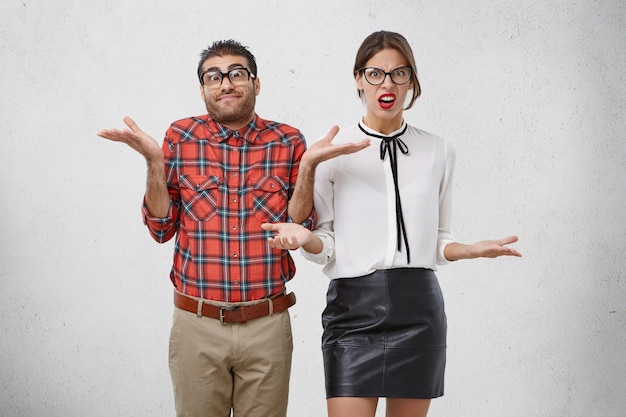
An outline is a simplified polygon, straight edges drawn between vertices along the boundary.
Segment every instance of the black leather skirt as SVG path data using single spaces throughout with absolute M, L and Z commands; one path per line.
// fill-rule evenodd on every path
M 323 331 L 322 344 L 327 398 L 348 396 L 354 397 L 420 398 L 424 399 L 442 396 L 444 389 L 444 375 L 446 355 L 446 334 L 447 328 L 443 296 L 435 273 L 431 269 L 415 268 L 400 268 L 398 269 L 380 270 L 362 277 L 337 279 L 331 280 L 327 295 L 327 305 L 322 316 Z

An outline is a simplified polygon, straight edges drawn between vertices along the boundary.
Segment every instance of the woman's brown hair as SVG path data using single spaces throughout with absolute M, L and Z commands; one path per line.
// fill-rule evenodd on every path
M 412 70 L 411 80 L 413 87 L 413 92 L 411 100 L 405 109 L 406 110 L 411 108 L 421 93 L 421 89 L 417 74 L 417 70 L 414 56 L 411 48 L 405 37 L 398 33 L 386 31 L 379 31 L 371 34 L 363 41 L 357 53 L 353 72 L 355 77 L 362 72 L 367 62 L 376 54 L 382 50 L 387 49 L 394 49 L 404 56 Z M 361 97 L 361 91 L 357 90 L 359 97 Z

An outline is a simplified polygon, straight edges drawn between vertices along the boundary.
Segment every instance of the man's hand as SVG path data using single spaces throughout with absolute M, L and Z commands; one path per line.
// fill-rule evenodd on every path
M 308 243 L 309 243 L 314 236 L 312 232 L 301 225 L 296 223 L 263 223 L 262 227 L 264 230 L 276 232 L 277 235 L 268 239 L 269 246 L 277 249 L 290 250 L 295 250 Z
M 323 161 L 334 158 L 338 156 L 350 154 L 357 152 L 371 145 L 370 139 L 363 139 L 362 141 L 355 143 L 347 143 L 339 145 L 333 145 L 332 142 L 333 139 L 339 131 L 339 127 L 334 125 L 326 136 L 313 144 L 303 155 L 302 160 L 315 166 Z
M 263 223 L 262 226 L 264 230 L 276 232 L 277 235 L 268 239 L 269 247 L 285 250 L 293 250 L 301 248 L 310 253 L 317 254 L 323 250 L 323 242 L 318 236 L 308 229 L 297 223 Z
M 125 143 L 145 157 L 148 162 L 154 161 L 157 162 L 162 163 L 163 157 L 163 153 L 158 143 L 150 136 L 141 130 L 134 121 L 134 120 L 127 116 L 123 120 L 129 129 L 120 130 L 116 129 L 106 129 L 99 132 L 97 136 L 113 141 Z
M 129 128 L 124 130 L 110 129 L 99 131 L 98 136 L 113 141 L 125 143 L 145 157 L 148 168 L 146 186 L 145 200 L 148 211 L 153 217 L 165 218 L 168 216 L 170 205 L 170 198 L 166 182 L 163 151 L 157 142 L 150 136 L 141 130 L 133 120 L 129 116 L 122 119 Z

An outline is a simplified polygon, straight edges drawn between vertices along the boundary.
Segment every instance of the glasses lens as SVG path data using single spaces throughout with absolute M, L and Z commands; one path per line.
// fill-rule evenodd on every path
M 385 76 L 385 73 L 381 70 L 377 68 L 366 68 L 364 71 L 364 75 L 366 80 L 371 84 L 373 85 L 377 85 L 381 84 L 384 80 Z
M 242 68 L 237 68 L 233 69 L 228 72 L 228 76 L 230 81 L 233 85 L 242 85 L 247 83 L 249 79 L 249 74 L 246 69 Z
M 222 80 L 222 75 L 220 72 L 212 71 L 213 72 L 208 72 L 204 73 L 202 77 L 203 85 L 207 86 L 208 87 L 212 87 L 220 85 Z
M 403 84 L 407 83 L 410 79 L 411 75 L 411 67 L 405 66 L 406 67 L 401 67 L 394 69 L 391 73 L 391 77 L 392 81 L 396 84 Z

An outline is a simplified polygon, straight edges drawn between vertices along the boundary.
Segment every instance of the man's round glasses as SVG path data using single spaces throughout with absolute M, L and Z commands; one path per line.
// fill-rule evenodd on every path
M 403 85 L 410 81 L 412 73 L 412 68 L 409 66 L 404 66 L 393 69 L 391 72 L 386 72 L 379 68 L 372 67 L 368 67 L 361 69 L 367 82 L 373 85 L 379 85 L 383 83 L 388 74 L 395 85 Z
M 237 68 L 234 68 L 225 73 L 214 70 L 209 70 L 202 73 L 200 78 L 202 85 L 212 89 L 221 86 L 223 78 L 227 76 L 231 84 L 235 86 L 241 86 L 247 84 L 250 78 L 257 78 L 248 69 L 241 67 Z

